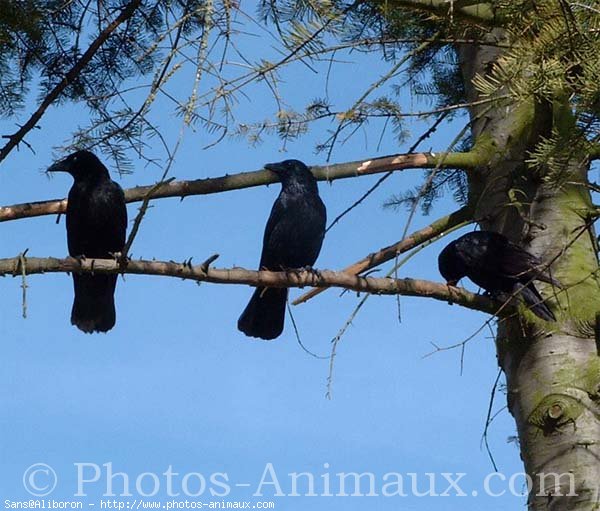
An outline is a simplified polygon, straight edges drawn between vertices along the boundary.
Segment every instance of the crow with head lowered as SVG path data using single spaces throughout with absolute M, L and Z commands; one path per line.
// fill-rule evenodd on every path
M 502 294 L 515 295 L 520 294 L 531 311 L 546 321 L 556 321 L 555 315 L 547 305 L 533 283 L 535 279 L 561 288 L 561 284 L 550 275 L 543 265 L 542 261 L 507 239 L 504 235 L 489 231 L 476 231 L 464 235 L 447 245 L 439 255 L 438 262 L 440 272 L 449 285 L 454 285 L 465 276 L 496 298 Z
M 94 154 L 81 149 L 49 167 L 47 172 L 67 172 L 73 177 L 74 182 L 68 196 L 66 219 L 68 249 L 71 256 L 81 258 L 112 258 L 124 248 L 127 222 L 127 210 L 123 191 L 117 183 L 111 180 L 108 170 Z M 73 273 L 74 297 L 70 322 L 85 333 L 109 331 L 115 324 L 116 318 L 114 298 L 117 274 L 107 274 Z
M 311 267 L 315 262 L 319 254 L 325 233 L 326 217 L 326 209 L 318 193 L 317 181 L 307 166 L 299 160 L 288 160 L 278 163 L 265 165 L 265 168 L 275 173 L 282 184 L 282 189 L 274 204 L 264 232 L 260 269 L 275 271 Z M 283 331 L 288 288 L 269 288 L 257 287 L 250 301 L 238 321 L 238 329 L 248 336 L 269 340 L 278 337 Z

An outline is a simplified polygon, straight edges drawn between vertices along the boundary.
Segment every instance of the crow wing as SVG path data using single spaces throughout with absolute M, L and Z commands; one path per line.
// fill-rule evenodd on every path
M 84 255 L 88 257 L 109 257 L 110 253 L 120 252 L 123 248 L 125 241 L 127 222 L 127 213 L 123 191 L 117 183 L 109 180 L 94 190 L 81 189 L 76 183 L 69 194 L 67 217 L 68 246 L 70 255 L 75 256 Z
M 551 276 L 544 264 L 539 258 L 531 254 L 519 246 L 509 241 L 505 245 L 503 250 L 499 259 L 500 265 L 500 269 L 504 274 L 524 283 L 533 280 L 539 280 L 554 285 L 558 287 L 562 287 L 560 283 Z

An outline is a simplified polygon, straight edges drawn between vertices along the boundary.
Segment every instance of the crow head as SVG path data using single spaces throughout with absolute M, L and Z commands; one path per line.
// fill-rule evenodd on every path
M 465 265 L 456 250 L 455 242 L 452 242 L 446 246 L 439 255 L 438 260 L 438 267 L 441 274 L 449 285 L 455 286 L 461 278 L 466 275 L 466 270 Z
M 309 169 L 302 161 L 291 159 L 276 163 L 271 163 L 265 164 L 264 168 L 273 172 L 278 176 L 284 187 L 298 185 L 302 185 L 316 188 L 316 179 Z
M 46 172 L 68 172 L 76 181 L 89 180 L 94 180 L 100 177 L 109 177 L 108 171 L 99 159 L 92 153 L 86 150 L 81 150 L 73 153 L 61 160 L 55 163 L 48 168 Z

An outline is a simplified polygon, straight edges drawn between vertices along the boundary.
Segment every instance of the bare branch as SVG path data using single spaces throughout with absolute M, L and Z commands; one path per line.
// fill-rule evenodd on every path
M 413 168 L 434 168 L 442 162 L 442 167 L 469 170 L 480 164 L 480 154 L 473 152 L 459 152 L 449 154 L 419 153 L 399 154 L 367 160 L 312 167 L 312 171 L 318 181 L 328 181 Z M 148 197 L 152 199 L 175 197 L 183 198 L 189 196 L 211 194 L 265 185 L 278 182 L 274 174 L 268 170 L 253 171 L 219 177 L 186 181 L 172 181 L 157 189 L 152 190 L 156 185 L 140 186 L 125 190 L 126 202 L 139 202 Z M 0 207 L 0 222 L 40 216 L 64 213 L 66 209 L 67 199 L 50 200 Z
M 412 249 L 423 243 L 443 234 L 444 232 L 461 224 L 467 224 L 474 221 L 472 217 L 472 212 L 469 207 L 464 207 L 459 210 L 451 214 L 437 220 L 428 226 L 413 233 L 402 240 L 389 246 L 383 248 L 376 252 L 372 253 L 353 264 L 343 269 L 342 271 L 353 275 L 357 275 L 393 259 L 400 254 Z M 292 302 L 294 306 L 303 303 L 323 292 L 326 289 L 313 289 Z
M 253 271 L 240 268 L 223 269 L 207 268 L 206 264 L 192 266 L 189 262 L 180 263 L 144 260 L 131 260 L 124 266 L 116 259 L 103 259 L 47 258 L 25 257 L 21 255 L 13 258 L 0 259 L 0 276 L 12 275 L 22 277 L 22 273 L 30 274 L 78 272 L 93 273 L 120 273 L 144 275 L 152 275 L 220 284 L 243 284 L 243 285 L 280 288 L 287 287 L 337 287 L 354 291 L 382 295 L 398 295 L 425 297 L 458 304 L 467 308 L 493 314 L 501 305 L 485 296 L 472 293 L 464 289 L 424 280 L 362 277 L 343 272 L 324 271 L 296 271 L 292 270 L 285 272 Z M 502 314 L 507 314 L 510 308 L 506 307 Z

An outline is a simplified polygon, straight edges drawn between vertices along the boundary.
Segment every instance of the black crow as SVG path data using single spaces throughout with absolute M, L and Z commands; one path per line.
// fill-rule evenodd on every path
M 489 231 L 476 231 L 464 235 L 447 245 L 440 254 L 438 259 L 439 271 L 450 285 L 455 285 L 463 277 L 468 277 L 476 284 L 497 298 L 499 293 L 521 294 L 529 308 L 539 317 L 547 321 L 555 321 L 556 319 L 552 311 L 547 307 L 532 281 L 537 280 L 559 287 L 563 287 L 543 268 L 541 260 L 509 241 L 504 235 Z
M 48 168 L 48 172 L 67 172 L 73 177 L 74 183 L 69 193 L 66 215 L 67 238 L 69 254 L 74 257 L 101 258 L 112 258 L 113 254 L 121 252 L 125 244 L 127 221 L 127 213 L 125 199 L 122 188 L 110 178 L 108 170 L 92 152 L 82 150 L 72 154 Z M 71 323 L 86 333 L 99 332 L 107 332 L 114 326 L 116 318 L 114 300 L 114 294 L 117 278 L 117 274 L 79 274 L 73 273 L 74 299 L 71 315 Z
M 260 261 L 260 269 L 277 271 L 310 267 L 315 263 L 321 248 L 325 232 L 326 218 L 326 209 L 318 193 L 317 181 L 306 165 L 299 160 L 287 160 L 280 163 L 268 164 L 264 167 L 275 173 L 282 183 L 282 189 L 272 208 L 264 233 L 262 253 Z M 249 336 L 269 340 L 278 337 L 283 331 L 285 308 L 288 292 L 288 288 L 267 288 L 257 287 L 250 301 L 238 321 L 238 329 Z

